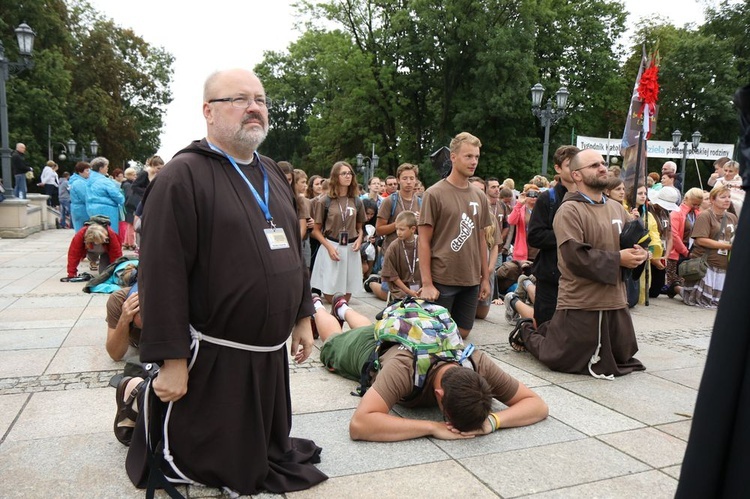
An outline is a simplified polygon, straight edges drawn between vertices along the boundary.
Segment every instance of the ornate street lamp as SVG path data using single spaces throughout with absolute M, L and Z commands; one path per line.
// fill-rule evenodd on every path
M 375 147 L 373 143 L 372 148 L 372 157 L 367 157 L 360 153 L 356 157 L 358 169 L 363 175 L 363 185 L 366 186 L 374 175 L 374 172 L 379 163 L 379 157 L 375 153 Z
M 556 106 L 554 109 L 551 96 L 547 101 L 545 108 L 541 108 L 545 89 L 539 82 L 531 88 L 532 112 L 540 121 L 545 130 L 545 134 L 542 163 L 542 175 L 547 175 L 547 167 L 549 147 L 549 141 L 550 127 L 566 116 L 566 111 L 567 101 L 570 94 L 566 87 L 561 87 L 555 94 L 555 102 Z
M 684 194 L 686 180 L 685 175 L 688 147 L 688 142 L 686 139 L 683 144 L 683 151 L 681 165 L 681 177 L 682 175 L 681 190 L 682 194 Z M 702 135 L 699 131 L 695 131 L 692 135 L 692 152 L 695 152 L 699 148 Z M 680 130 L 677 129 L 672 132 L 672 143 L 676 149 L 679 145 L 681 140 L 682 134 Z
M 35 33 L 26 23 L 22 23 L 15 31 L 17 38 L 21 60 L 17 62 L 12 62 L 6 57 L 4 47 L 1 40 L 0 42 L 0 151 L 2 170 L 2 176 L 6 184 L 6 196 L 10 196 L 13 191 L 14 176 L 12 175 L 10 163 L 11 151 L 9 147 L 9 136 L 7 108 L 6 82 L 11 76 L 24 70 L 33 68 L 34 64 L 31 59 L 35 37 Z
M 97 156 L 99 144 L 96 140 L 92 140 L 89 144 L 91 154 L 90 158 L 86 156 L 85 151 L 83 147 L 81 147 L 80 152 L 80 161 L 89 162 Z M 77 148 L 77 144 L 72 138 L 67 141 L 67 148 L 71 156 L 74 157 Z

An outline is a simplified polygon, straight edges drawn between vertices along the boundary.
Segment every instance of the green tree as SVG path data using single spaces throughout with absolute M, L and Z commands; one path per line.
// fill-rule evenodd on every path
M 120 27 L 105 19 L 85 1 L 67 3 L 62 0 L 28 0 L 21 5 L 10 0 L 0 0 L 0 11 L 4 13 L 0 23 L 0 37 L 11 60 L 17 59 L 17 46 L 13 29 L 23 21 L 30 25 L 36 34 L 33 58 L 34 68 L 14 76 L 8 82 L 7 88 L 10 141 L 27 143 L 29 163 L 39 169 L 48 158 L 48 142 L 52 145 L 52 157 L 56 159 L 62 148 L 61 144 L 72 138 L 81 144 L 96 139 L 100 144 L 100 153 L 108 157 L 114 165 L 121 165 L 126 159 L 147 157 L 158 149 L 165 107 L 171 100 L 170 89 L 173 58 L 162 49 L 152 47 L 131 31 Z M 60 162 L 63 170 L 71 171 L 74 162 L 72 157 L 70 161 Z
M 740 84 L 747 84 L 747 78 L 750 73 L 750 36 L 748 36 L 748 26 L 750 26 L 750 0 L 738 1 L 723 0 L 716 8 L 708 8 L 706 12 L 707 21 L 700 29 L 705 35 L 713 35 L 718 39 L 728 43 L 734 57 L 735 67 L 738 75 L 742 75 L 746 80 Z
M 476 134 L 483 142 L 481 174 L 524 178 L 536 172 L 542 142 L 534 135 L 539 128 L 530 111 L 529 88 L 540 77 L 551 88 L 563 83 L 576 92 L 569 127 L 579 123 L 587 131 L 610 121 L 607 111 L 619 93 L 628 94 L 616 65 L 617 50 L 611 46 L 612 35 L 622 29 L 624 18 L 621 3 L 590 0 L 575 8 L 560 0 L 409 0 L 352 0 L 319 4 L 303 4 L 303 11 L 308 20 L 308 33 L 290 47 L 288 54 L 268 54 L 258 69 L 268 88 L 280 89 L 285 106 L 277 118 L 283 124 L 269 136 L 269 143 L 285 143 L 317 165 L 351 157 L 375 144 L 384 173 L 392 173 L 400 162 L 411 161 L 429 169 L 429 154 L 445 144 L 460 130 Z M 309 151 L 305 150 L 297 134 L 305 134 Z M 317 82 L 307 81 L 306 74 L 313 74 Z M 339 31 L 327 33 L 332 23 Z M 563 135 L 566 144 L 570 128 Z

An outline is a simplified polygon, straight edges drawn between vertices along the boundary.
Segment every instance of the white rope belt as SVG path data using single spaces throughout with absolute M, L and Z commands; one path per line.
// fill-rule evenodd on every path
M 286 345 L 286 341 L 280 344 L 273 346 L 263 346 L 251 345 L 213 337 L 202 333 L 198 331 L 191 325 L 190 328 L 191 338 L 198 341 L 204 341 L 222 346 L 249 351 L 260 352 L 272 352 L 278 350 Z
M 192 369 L 198 354 L 200 342 L 204 341 L 226 347 L 255 352 L 274 352 L 286 346 L 286 341 L 280 344 L 273 346 L 263 346 L 251 345 L 218 338 L 203 334 L 190 325 L 191 343 L 192 357 L 188 366 L 188 372 Z M 168 426 L 174 402 L 169 402 L 168 404 L 163 426 L 164 438 L 163 455 L 165 460 L 180 478 L 164 477 L 172 483 L 179 483 L 195 485 L 203 485 L 187 477 L 176 465 L 170 451 L 169 440 Z M 225 492 L 232 497 L 237 497 L 237 493 L 225 487 Z M 146 393 L 145 400 L 148 401 L 148 393 Z M 146 421 L 146 427 L 148 430 L 148 421 Z M 150 388 L 150 382 L 147 387 Z
M 588 363 L 588 369 L 591 375 L 595 378 L 599 379 L 614 380 L 614 375 L 597 374 L 592 370 L 593 365 L 597 364 L 601 359 L 599 355 L 601 347 L 602 322 L 603 316 L 603 311 L 600 310 L 598 320 L 598 344 L 596 348 L 594 353 L 590 359 Z

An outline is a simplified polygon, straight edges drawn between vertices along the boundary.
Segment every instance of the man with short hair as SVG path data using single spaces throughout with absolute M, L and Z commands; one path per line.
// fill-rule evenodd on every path
M 155 394 L 170 407 L 168 450 L 174 466 L 195 482 L 249 496 L 265 490 L 279 494 L 308 488 L 327 479 L 312 463 L 319 462 L 321 449 L 309 440 L 289 437 L 292 416 L 289 385 L 287 343 L 291 331 L 291 356 L 301 363 L 311 354 L 313 343 L 310 317 L 313 313 L 308 273 L 304 270 L 298 221 L 291 189 L 276 162 L 256 152 L 268 132 L 268 103 L 262 83 L 255 74 L 242 68 L 215 72 L 205 81 L 202 111 L 207 125 L 207 136 L 178 152 L 151 183 L 143 202 L 141 261 L 138 278 L 143 326 L 139 348 L 142 362 L 164 362 L 152 386 Z M 137 461 L 136 438 L 142 433 L 136 431 L 129 456 Z M 127 397 L 129 386 L 121 391 Z
M 449 175 L 432 186 L 424 193 L 418 232 L 419 263 L 422 278 L 421 298 L 438 303 L 448 309 L 457 324 L 463 338 L 468 336 L 472 328 L 479 299 L 486 300 L 490 292 L 488 269 L 488 255 L 484 228 L 493 225 L 486 196 L 469 183 L 468 179 L 474 175 L 479 161 L 481 143 L 478 138 L 466 132 L 462 132 L 452 139 L 450 146 L 452 167 Z
M 507 221 L 507 216 L 510 212 L 510 206 L 506 210 L 503 202 L 501 199 L 501 189 L 499 179 L 491 177 L 486 180 L 486 193 L 489 203 L 489 209 L 497 225 L 495 234 L 494 236 L 499 248 L 499 252 L 496 262 L 490 262 L 496 270 L 503 263 L 504 259 L 503 253 L 504 249 L 504 244 L 510 227 Z M 508 189 L 508 197 L 513 196 Z M 506 256 L 508 251 L 505 251 Z
M 398 179 L 394 176 L 390 175 L 385 178 L 385 187 L 381 194 L 381 198 L 386 198 L 396 192 L 398 188 Z
M 415 391 L 414 376 L 415 363 L 412 352 L 403 348 L 391 347 L 383 350 L 378 359 L 379 367 L 352 417 L 349 428 L 351 438 L 355 440 L 378 441 L 399 441 L 428 436 L 441 439 L 458 439 L 484 435 L 503 428 L 531 425 L 547 417 L 548 408 L 542 399 L 522 383 L 501 370 L 489 356 L 477 350 L 469 355 L 471 368 L 452 362 L 437 360 L 427 372 L 423 388 Z M 324 343 L 319 358 L 330 370 L 350 379 L 361 381 L 361 374 L 375 349 L 374 326 L 368 319 L 354 310 L 344 300 L 332 309 L 333 315 L 327 312 L 318 296 L 315 300 L 316 312 L 314 318 L 317 329 Z M 396 403 L 408 407 L 439 407 L 446 421 L 421 420 L 398 417 L 389 413 Z M 493 397 L 509 407 L 501 411 L 490 412 Z M 342 333 L 341 322 L 345 320 L 351 329 Z
M 397 168 L 397 178 L 399 189 L 383 199 L 379 209 L 376 224 L 376 234 L 384 237 L 382 248 L 383 255 L 388 247 L 396 238 L 395 218 L 403 211 L 410 211 L 418 214 L 420 210 L 421 200 L 416 196 L 414 191 L 419 170 L 418 166 L 408 163 L 404 163 Z
M 670 173 L 675 175 L 674 184 L 675 188 L 681 191 L 682 189 L 683 178 L 681 173 L 677 173 L 677 164 L 672 161 L 668 161 L 663 164 L 662 169 L 662 174 Z
M 138 348 L 142 325 L 138 295 L 137 284 L 113 292 L 108 299 L 106 306 L 107 337 L 105 346 L 108 354 L 113 360 L 118 361 L 124 359 L 130 347 Z
M 622 268 L 633 269 L 645 262 L 649 255 L 647 250 L 637 245 L 621 249 L 620 234 L 629 217 L 622 204 L 604 197 L 602 192 L 608 183 L 607 164 L 597 150 L 585 149 L 574 156 L 570 163 L 571 178 L 578 191 L 567 193 L 554 219 L 553 226 L 558 248 L 558 263 L 560 271 L 560 285 L 556 311 L 550 321 L 534 327 L 530 319 L 522 320 L 509 336 L 511 346 L 517 350 L 526 349 L 549 368 L 556 371 L 584 374 L 588 373 L 597 378 L 611 378 L 646 368 L 633 356 L 639 350 L 627 302 Z
M 572 179 L 570 169 L 570 161 L 580 151 L 577 147 L 570 145 L 558 147 L 553 156 L 554 167 L 561 180 L 552 188 L 541 193 L 530 218 L 527 239 L 529 245 L 540 249 L 535 259 L 532 272 L 536 280 L 536 288 L 534 298 L 534 316 L 538 326 L 550 320 L 554 314 L 557 302 L 558 285 L 560 274 L 558 269 L 557 244 L 553 227 L 553 220 L 567 192 L 575 192 L 575 185 Z
M 19 199 L 27 199 L 27 181 L 26 174 L 31 171 L 31 167 L 27 166 L 25 159 L 26 146 L 22 143 L 17 143 L 15 149 L 11 155 L 11 168 L 14 178 L 14 196 Z

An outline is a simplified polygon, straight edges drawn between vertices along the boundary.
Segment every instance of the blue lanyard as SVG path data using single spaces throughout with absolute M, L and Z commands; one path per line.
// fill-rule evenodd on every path
M 604 204 L 607 200 L 606 196 L 604 195 L 602 195 L 602 201 L 599 203 L 596 202 L 591 199 L 591 198 L 579 191 L 579 194 L 585 198 L 590 204 Z
M 264 193 L 264 198 L 261 198 L 259 194 L 247 177 L 241 170 L 233 157 L 227 154 L 219 148 L 209 142 L 208 144 L 211 149 L 225 156 L 247 185 L 252 193 L 265 217 L 270 227 L 275 229 L 276 227 L 274 223 L 268 207 L 269 201 L 269 184 L 267 172 L 260 159 L 259 155 L 255 151 L 253 154 L 257 160 L 261 171 L 263 175 Z

